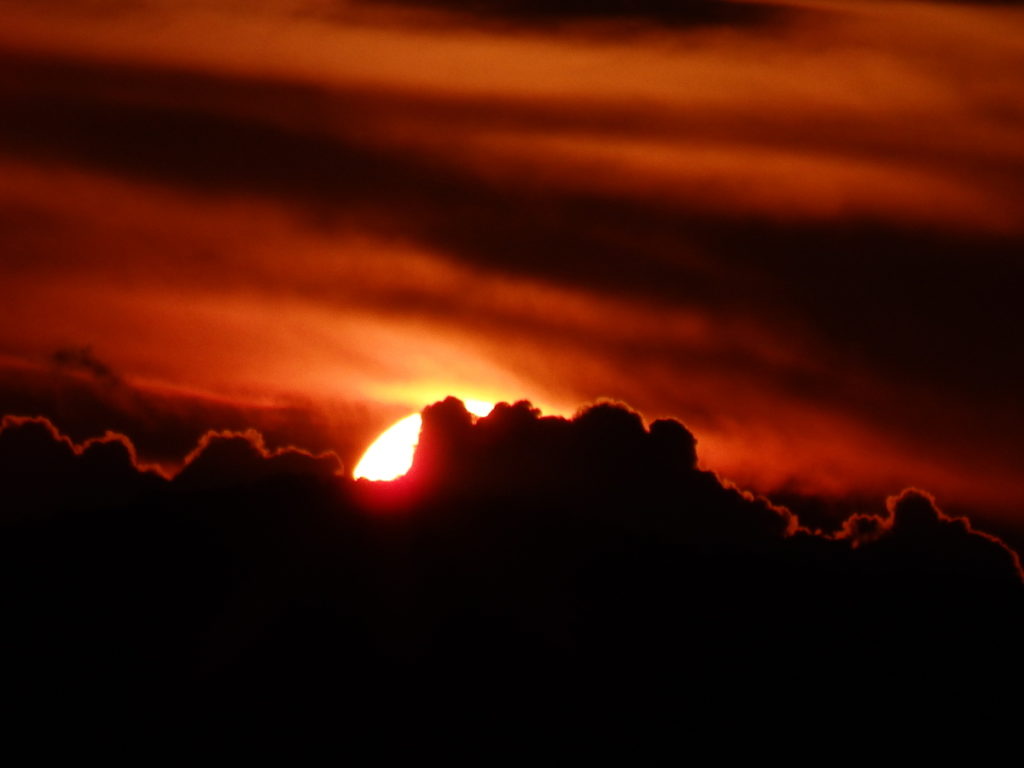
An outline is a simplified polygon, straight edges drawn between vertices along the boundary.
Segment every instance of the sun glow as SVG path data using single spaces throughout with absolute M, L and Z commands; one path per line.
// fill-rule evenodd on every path
M 403 418 L 384 431 L 366 451 L 356 466 L 353 474 L 356 479 L 361 478 L 374 481 L 388 481 L 393 480 L 407 473 L 411 467 L 418 442 L 422 421 L 421 414 L 415 413 Z M 493 403 L 476 400 L 464 400 L 465 409 L 475 416 L 482 417 L 488 415 L 494 407 Z

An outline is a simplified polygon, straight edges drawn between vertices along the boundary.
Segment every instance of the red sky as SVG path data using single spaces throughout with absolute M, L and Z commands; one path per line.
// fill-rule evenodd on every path
M 639 20 L 515 15 L 464 16 L 403 4 L 316 1 L 0 3 L 0 313 L 0 410 L 74 419 L 73 387 L 90 387 L 92 407 L 158 454 L 161 429 L 175 413 L 196 429 L 259 426 L 278 439 L 336 448 L 348 458 L 390 419 L 450 394 L 489 400 L 530 399 L 547 411 L 568 413 L 599 397 L 623 399 L 649 417 L 678 417 L 696 432 L 702 464 L 757 490 L 884 495 L 911 483 L 930 489 L 943 504 L 979 506 L 1013 516 L 1024 500 L 1020 289 L 1024 267 L 1024 12 L 1019 7 L 969 3 L 785 2 L 700 25 L 654 12 Z

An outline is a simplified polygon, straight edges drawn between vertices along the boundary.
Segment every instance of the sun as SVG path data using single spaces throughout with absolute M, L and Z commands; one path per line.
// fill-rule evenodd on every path
M 407 473 L 411 467 L 418 442 L 422 419 L 420 413 L 415 413 L 401 419 L 382 433 L 366 451 L 355 467 L 353 475 L 355 479 L 365 479 L 373 481 L 388 481 L 393 480 Z M 478 417 L 486 416 L 492 411 L 495 404 L 477 400 L 463 400 L 467 411 Z

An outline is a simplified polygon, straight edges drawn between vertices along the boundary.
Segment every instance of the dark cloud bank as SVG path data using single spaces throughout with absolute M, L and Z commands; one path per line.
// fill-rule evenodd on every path
M 462 734 L 496 727 L 517 740 L 539 723 L 555 730 L 632 719 L 676 731 L 695 716 L 788 721 L 829 720 L 885 699 L 889 707 L 983 707 L 990 692 L 1013 690 L 1020 681 L 1024 596 L 1019 560 L 1001 541 L 941 512 L 925 492 L 905 490 L 876 515 L 852 515 L 835 534 L 807 531 L 789 511 L 725 486 L 714 475 L 697 469 L 695 438 L 675 420 L 644 425 L 636 414 L 618 405 L 595 405 L 572 420 L 542 417 L 527 404 L 505 405 L 475 423 L 455 399 L 428 407 L 415 464 L 407 478 L 390 484 L 353 482 L 335 457 L 292 449 L 269 452 L 256 432 L 208 434 L 172 480 L 139 467 L 129 441 L 114 434 L 76 446 L 45 419 L 5 419 L 0 435 L 4 687 L 27 715 L 53 729 L 86 722 L 90 737 L 178 744 L 191 735 L 263 743 L 299 729 L 302 744 L 355 736 L 364 726 L 427 723 Z M 156 726 L 174 731 L 172 742 L 151 741 Z
M 766 21 L 782 14 L 780 10 L 770 5 L 749 5 L 721 0 L 590 0 L 572 0 L 555 3 L 538 0 L 382 0 L 378 0 L 377 5 L 411 6 L 452 12 L 525 24 L 538 25 L 590 20 L 605 21 L 643 21 L 675 26 L 719 24 L 742 24 Z

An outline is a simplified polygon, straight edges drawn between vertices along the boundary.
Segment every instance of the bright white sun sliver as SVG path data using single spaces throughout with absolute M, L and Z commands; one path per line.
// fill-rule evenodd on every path
M 357 464 L 353 474 L 356 479 L 362 478 L 373 481 L 386 481 L 393 480 L 407 473 L 412 464 L 419 437 L 422 421 L 421 414 L 415 413 L 403 418 L 384 431 L 367 450 Z M 476 400 L 463 400 L 467 411 L 479 418 L 488 415 L 494 407 L 493 403 Z
M 411 466 L 421 426 L 421 416 L 417 413 L 403 418 L 383 432 L 367 450 L 355 467 L 354 477 L 377 481 L 392 480 L 406 473 Z

